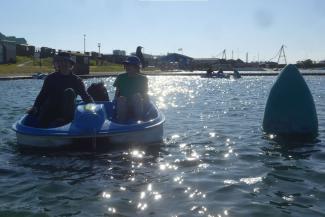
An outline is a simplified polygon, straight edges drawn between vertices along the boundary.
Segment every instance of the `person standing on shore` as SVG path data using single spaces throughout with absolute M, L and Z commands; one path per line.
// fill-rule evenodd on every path
M 116 89 L 115 95 L 117 111 L 117 120 L 122 123 L 130 119 L 142 120 L 144 108 L 149 99 L 148 96 L 148 81 L 147 77 L 140 72 L 141 64 L 140 59 L 136 56 L 129 56 L 127 60 L 123 62 L 126 73 L 120 74 L 116 79 L 113 85 Z
M 33 107 L 28 110 L 28 113 L 37 116 L 39 122 L 39 126 L 44 128 L 49 127 L 52 123 L 61 124 L 69 122 L 73 119 L 75 105 L 75 100 L 77 95 L 80 95 L 83 101 L 87 103 L 93 103 L 94 101 L 90 95 L 87 92 L 84 84 L 80 77 L 72 73 L 72 69 L 75 62 L 71 59 L 70 54 L 62 52 L 55 56 L 53 60 L 55 71 L 47 76 L 44 81 L 42 88 L 35 101 Z
M 143 55 L 142 50 L 143 47 L 142 46 L 138 46 L 136 50 L 136 52 L 135 56 L 137 56 L 140 60 L 142 69 L 144 69 L 147 65 L 147 64 Z

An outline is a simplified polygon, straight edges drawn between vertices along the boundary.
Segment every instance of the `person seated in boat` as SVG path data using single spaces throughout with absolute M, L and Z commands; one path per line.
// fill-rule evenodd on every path
M 94 101 L 109 101 L 109 98 L 107 90 L 104 83 L 103 82 L 99 82 L 97 83 L 93 83 L 89 86 L 87 90 L 88 94 L 92 97 Z
M 145 106 L 149 100 L 147 92 L 148 92 L 148 81 L 147 77 L 140 72 L 141 64 L 140 59 L 136 56 L 129 56 L 127 60 L 123 62 L 126 73 L 120 74 L 116 79 L 113 85 L 116 89 L 115 95 L 116 105 L 116 115 L 117 121 L 121 122 L 125 122 L 131 119 L 142 120 Z
M 233 76 L 235 78 L 241 78 L 241 76 L 238 70 L 236 69 L 234 69 Z
M 224 77 L 225 75 L 222 68 L 219 68 L 218 73 L 217 71 L 217 76 L 220 77 Z
M 211 67 L 210 66 L 206 72 L 206 75 L 210 77 L 212 76 L 214 71 L 213 71 Z
M 33 106 L 28 111 L 28 113 L 36 116 L 38 120 L 39 126 L 45 128 L 55 123 L 59 124 L 68 123 L 73 119 L 75 107 L 75 100 L 78 94 L 80 95 L 83 101 L 87 103 L 93 103 L 94 101 L 91 96 L 87 92 L 85 86 L 81 78 L 74 74 L 73 75 L 72 69 L 75 63 L 73 59 L 71 58 L 69 53 L 62 52 L 57 55 L 53 58 L 53 63 L 55 71 L 47 76 L 44 81 L 43 85 L 35 101 Z

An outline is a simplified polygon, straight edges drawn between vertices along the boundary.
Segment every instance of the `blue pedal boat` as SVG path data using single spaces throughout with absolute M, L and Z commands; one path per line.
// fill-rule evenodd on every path
M 18 144 L 24 146 L 46 148 L 56 148 L 69 145 L 84 140 L 89 139 L 94 140 L 104 138 L 107 144 L 143 144 L 156 143 L 162 141 L 163 137 L 163 124 L 165 121 L 165 117 L 152 102 L 149 103 L 144 113 L 143 121 L 131 120 L 126 123 L 118 123 L 115 119 L 115 106 L 113 102 L 106 101 L 104 102 L 98 102 L 91 104 L 78 103 L 75 110 L 74 118 L 71 122 L 64 125 L 51 127 L 52 128 L 41 128 L 37 127 L 37 120 L 34 116 L 27 114 L 23 116 L 20 120 L 13 124 L 12 129 L 16 132 Z

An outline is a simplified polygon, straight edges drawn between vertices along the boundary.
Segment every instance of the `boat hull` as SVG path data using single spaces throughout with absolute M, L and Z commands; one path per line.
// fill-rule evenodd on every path
M 163 124 L 142 130 L 121 133 L 107 134 L 88 136 L 76 136 L 78 137 L 70 136 L 42 136 L 28 135 L 16 132 L 17 140 L 17 144 L 27 147 L 52 148 L 58 148 L 73 145 L 83 144 L 84 145 L 92 145 L 96 144 L 104 146 L 117 145 L 124 145 L 128 144 L 132 145 L 143 144 L 153 144 L 163 141 Z
M 65 146 L 75 145 L 81 147 L 100 144 L 106 147 L 123 144 L 128 144 L 132 145 L 137 144 L 142 144 L 157 143 L 163 140 L 163 124 L 165 120 L 164 116 L 153 103 L 148 104 L 143 117 L 144 120 L 130 120 L 125 123 L 120 123 L 114 119 L 113 114 L 116 112 L 113 110 L 114 106 L 112 102 L 102 102 L 104 103 L 92 104 L 79 104 L 76 108 L 74 118 L 71 122 L 61 126 L 55 126 L 48 128 L 42 128 L 38 127 L 38 120 L 35 116 L 29 115 L 25 115 L 13 125 L 13 129 L 16 133 L 17 139 L 17 143 L 22 146 L 45 148 L 57 148 Z

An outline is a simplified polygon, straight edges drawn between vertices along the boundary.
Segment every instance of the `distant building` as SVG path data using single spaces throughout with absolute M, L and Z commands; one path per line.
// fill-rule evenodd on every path
M 216 64 L 220 63 L 220 61 L 222 59 L 216 58 L 195 58 L 194 61 L 195 64 L 200 65 L 211 64 L 209 65 Z
M 16 44 L 27 44 L 27 42 L 25 38 L 17 38 L 14 36 L 5 36 L 4 34 L 0 33 L 0 40 L 5 40 L 13 42 Z
M 0 40 L 0 64 L 9 63 L 15 63 L 16 61 L 16 44 L 13 42 L 5 40 Z
M 56 50 L 51 48 L 45 47 L 41 47 L 40 52 L 41 58 L 45 58 L 52 57 L 55 55 L 56 51 Z
M 261 62 L 259 63 L 260 67 L 265 68 L 269 68 L 273 69 L 274 68 L 278 68 L 279 66 L 280 65 L 276 62 L 271 61 L 267 61 L 265 62 Z
M 248 67 L 259 68 L 259 64 L 257 63 L 246 63 L 244 62 L 240 59 L 234 60 L 236 59 L 231 59 L 225 60 L 227 59 L 211 58 L 195 58 L 193 61 L 193 69 L 198 70 L 207 70 L 207 68 L 212 68 L 212 70 L 219 70 L 220 68 L 224 70 L 232 70 L 235 68 L 243 68 Z
M 19 56 L 25 56 L 30 57 L 34 56 L 35 50 L 35 46 L 28 45 L 22 44 L 16 44 L 16 55 Z
M 193 69 L 198 70 L 202 70 L 204 71 L 210 68 L 213 70 L 218 70 L 221 68 L 224 70 L 226 70 L 230 68 L 230 63 L 227 62 L 227 60 L 218 58 L 195 58 L 193 61 Z
M 100 57 L 101 55 L 97 52 L 91 52 L 91 59 L 95 59 L 94 60 Z
M 6 36 L 4 35 L 0 32 L 0 40 L 6 40 Z
M 126 60 L 126 56 L 124 55 L 104 54 L 103 55 L 102 53 L 101 58 L 104 60 L 108 62 L 119 64 L 120 64 L 124 63 L 122 62 Z
M 0 64 L 3 63 L 15 63 L 16 61 L 17 49 L 17 45 L 23 44 L 26 45 L 27 43 L 26 39 L 22 38 L 17 38 L 14 36 L 7 36 L 1 33 L 0 34 Z M 27 50 L 30 52 L 32 52 L 31 48 L 23 47 L 18 47 L 19 54 L 20 53 L 25 53 L 26 55 Z
M 9 36 L 8 35 L 7 40 L 15 42 L 17 44 L 27 44 L 27 42 L 25 38 L 17 38 L 14 36 Z
M 124 56 L 126 56 L 126 51 L 122 50 L 113 50 L 113 55 Z
M 179 69 L 186 70 L 191 69 L 193 60 L 194 59 L 188 56 L 176 53 L 169 53 L 165 56 L 161 56 L 158 60 L 160 65 L 162 69 Z
M 143 54 L 145 64 L 148 68 L 150 66 L 152 67 L 157 65 L 158 64 L 158 60 L 159 58 L 160 57 L 149 54 L 143 53 L 142 56 Z M 131 55 L 136 56 L 136 52 L 132 52 Z
M 68 52 L 71 54 L 71 58 L 76 62 L 73 68 L 73 72 L 78 75 L 87 74 L 89 74 L 90 68 L 90 56 L 86 55 L 76 52 Z
M 4 46 L 1 42 L 0 40 L 0 64 L 1 64 L 5 63 L 5 51 Z

